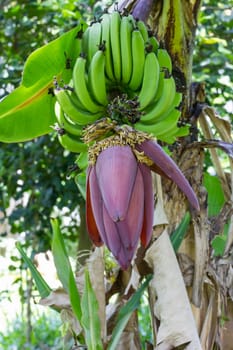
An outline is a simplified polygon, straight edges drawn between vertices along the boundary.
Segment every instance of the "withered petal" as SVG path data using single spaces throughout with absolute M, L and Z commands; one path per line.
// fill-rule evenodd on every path
M 150 168 L 144 164 L 143 163 L 139 163 L 139 167 L 141 171 L 144 184 L 144 216 L 143 225 L 141 233 L 141 242 L 144 247 L 146 247 L 150 241 L 151 239 L 153 228 L 154 206 L 154 195 L 153 190 L 152 177 Z
M 108 211 L 111 218 L 116 222 L 124 219 L 127 213 L 128 208 L 137 171 L 137 161 L 129 146 L 110 146 L 99 154 L 96 164 L 96 172 L 100 190 L 105 206 Z
M 176 164 L 163 150 L 157 143 L 152 140 L 147 140 L 142 143 L 136 147 L 139 151 L 143 151 L 156 165 L 158 167 L 174 182 L 175 182 L 180 189 L 187 197 L 190 203 L 195 209 L 200 210 L 200 209 L 197 197 L 189 183 L 179 168 Z
M 87 229 L 90 237 L 93 242 L 96 246 L 101 246 L 103 243 L 101 238 L 99 234 L 98 227 L 97 229 L 96 223 L 93 212 L 92 207 L 90 195 L 90 190 L 89 175 L 91 170 L 92 170 L 90 166 L 87 170 L 87 175 L 86 194 L 86 219 Z

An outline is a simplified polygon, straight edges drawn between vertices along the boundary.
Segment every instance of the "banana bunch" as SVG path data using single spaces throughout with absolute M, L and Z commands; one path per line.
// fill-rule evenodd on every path
M 100 19 L 89 26 L 80 38 L 82 51 L 74 64 L 72 79 L 68 87 L 55 85 L 55 94 L 57 101 L 55 108 L 58 126 L 64 131 L 58 137 L 63 146 L 73 152 L 80 152 L 85 151 L 86 147 L 81 140 L 83 127 L 96 122 L 98 119 L 105 118 L 116 120 L 118 124 L 128 124 L 139 130 L 146 132 L 163 141 L 170 143 L 174 142 L 176 137 L 187 134 L 187 127 L 178 128 L 177 123 L 180 116 L 179 106 L 182 100 L 181 94 L 176 91 L 176 85 L 172 73 L 172 66 L 171 59 L 167 51 L 159 47 L 158 42 L 144 23 L 134 19 L 132 15 L 121 15 L 117 10 L 110 14 L 104 13 Z M 131 105 L 130 116 L 127 122 L 128 109 Z M 116 109 L 116 97 L 120 107 Z

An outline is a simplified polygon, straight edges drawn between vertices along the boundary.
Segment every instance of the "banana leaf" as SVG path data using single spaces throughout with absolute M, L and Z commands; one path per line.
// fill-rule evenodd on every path
M 80 296 L 76 284 L 74 275 L 71 266 L 65 246 L 61 231 L 60 230 L 59 224 L 57 219 L 51 218 L 51 222 L 53 233 L 52 246 L 52 250 L 54 261 L 58 276 L 64 288 L 69 295 L 73 311 L 78 320 L 81 321 L 82 314 Z
M 53 88 L 54 76 L 59 81 L 66 83 L 70 81 L 72 74 L 72 67 L 81 50 L 80 34 L 84 24 L 80 23 L 78 26 L 46 45 L 34 51 L 28 58 L 25 64 L 21 85 L 0 102 L 0 141 L 8 143 L 26 141 L 48 133 L 52 131 L 52 126 L 55 121 L 55 115 L 54 110 L 55 98 L 53 95 Z
M 103 350 L 103 345 L 101 339 L 101 333 L 100 320 L 98 314 L 98 302 L 94 291 L 92 287 L 91 282 L 88 271 L 87 269 L 85 272 L 85 285 L 83 294 L 81 302 L 82 312 L 82 325 L 85 331 L 85 340 L 89 350 Z
M 189 224 L 190 224 L 191 216 L 189 212 L 186 212 L 181 222 L 177 228 L 177 229 L 173 231 L 170 237 L 172 245 L 175 251 L 176 252 L 177 252 L 187 232 Z
M 46 297 L 50 294 L 52 290 L 44 279 L 40 273 L 36 268 L 32 261 L 26 254 L 22 246 L 18 241 L 16 244 L 16 247 L 18 250 L 25 263 L 30 270 L 33 278 L 35 282 L 39 293 L 42 299 Z

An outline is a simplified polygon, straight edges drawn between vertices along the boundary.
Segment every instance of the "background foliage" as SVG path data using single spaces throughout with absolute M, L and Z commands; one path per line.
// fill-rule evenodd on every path
M 232 91 L 233 83 L 232 79 L 233 57 L 233 45 L 232 40 L 233 24 L 232 1 L 223 1 L 219 2 L 214 0 L 205 0 L 203 3 L 202 10 L 199 15 L 199 25 L 198 27 L 194 52 L 193 73 L 194 81 L 205 82 L 207 102 L 215 107 L 222 117 L 226 117 L 232 121 L 233 111 Z

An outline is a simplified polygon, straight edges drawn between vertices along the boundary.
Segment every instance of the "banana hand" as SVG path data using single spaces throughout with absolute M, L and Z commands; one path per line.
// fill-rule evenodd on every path
M 111 47 L 113 66 L 115 79 L 119 82 L 121 79 L 121 56 L 120 35 L 120 27 L 121 19 L 120 15 L 118 11 L 114 11 L 110 16 L 111 16 L 110 23 L 110 33 Z
M 55 113 L 56 117 L 59 127 L 63 129 L 67 132 L 73 135 L 77 136 L 81 136 L 82 134 L 82 129 L 79 125 L 74 123 L 67 118 L 58 102 L 56 102 L 55 105 Z
M 156 56 L 153 52 L 149 52 L 151 53 L 148 53 L 145 59 L 144 72 L 142 86 L 139 94 L 138 97 L 140 105 L 139 109 L 142 110 L 150 104 L 153 100 L 155 98 L 158 87 L 160 75 L 160 67 Z
M 115 81 L 113 66 L 111 49 L 110 40 L 110 18 L 109 14 L 106 13 L 102 15 L 101 20 L 102 31 L 101 43 L 103 43 L 105 48 L 105 69 L 106 75 L 111 81 Z
M 61 145 L 70 152 L 79 153 L 83 152 L 87 150 L 87 145 L 83 143 L 80 139 L 81 138 L 75 137 L 76 136 L 69 134 L 67 131 L 65 134 L 61 135 L 58 134 L 58 138 Z
M 163 91 L 159 100 L 158 100 L 152 105 L 147 108 L 149 109 L 142 111 L 145 113 L 141 118 L 141 122 L 144 124 L 153 124 L 161 117 L 162 119 L 163 114 L 165 114 L 167 110 L 169 110 L 172 105 L 175 95 L 176 91 L 175 87 L 175 83 L 173 77 L 171 77 L 167 79 L 164 79 L 163 84 Z
M 140 31 L 135 29 L 132 33 L 132 54 L 133 66 L 131 78 L 128 85 L 131 90 L 135 91 L 139 89 L 142 83 L 144 71 L 145 55 L 145 44 L 142 36 Z
M 99 46 L 101 43 L 101 34 L 102 30 L 101 23 L 99 22 L 94 22 L 90 27 L 88 39 L 88 48 L 87 55 L 89 65 L 95 53 L 99 50 Z
M 87 111 L 91 112 L 92 113 L 97 113 L 104 109 L 103 108 L 95 102 L 89 92 L 89 89 L 86 82 L 86 60 L 83 56 L 79 56 L 76 61 L 73 72 L 73 80 L 75 92 L 77 95 L 81 103 Z
M 162 120 L 159 122 L 152 125 L 148 128 L 148 125 L 143 124 L 141 121 L 135 124 L 135 128 L 141 131 L 147 132 L 152 134 L 153 136 L 162 141 L 164 141 L 170 143 L 171 138 L 174 134 L 174 132 L 178 131 L 177 124 L 178 121 L 180 116 L 180 111 L 176 109 L 173 109 L 167 117 L 167 118 Z
M 88 85 L 90 86 L 93 97 L 94 97 L 98 104 L 105 106 L 108 104 L 107 94 L 106 89 L 105 68 L 105 55 L 103 51 L 102 50 L 98 50 L 94 55 L 92 58 L 89 68 L 88 81 Z
M 128 17 L 123 17 L 121 21 L 120 34 L 121 54 L 122 79 L 122 83 L 127 85 L 129 81 L 132 73 L 132 36 L 133 24 L 131 20 L 130 21 Z
M 69 93 L 65 90 L 56 90 L 55 93 L 56 98 L 65 114 L 68 116 L 73 123 L 77 123 L 79 125 L 86 125 L 92 123 L 102 116 L 101 112 L 95 113 L 91 113 L 87 111 L 81 110 L 76 107 L 70 98 Z

